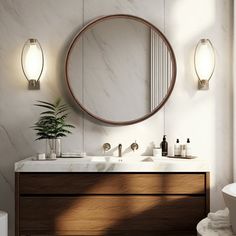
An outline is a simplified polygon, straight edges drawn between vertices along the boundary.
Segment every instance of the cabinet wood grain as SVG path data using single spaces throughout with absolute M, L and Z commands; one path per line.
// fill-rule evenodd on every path
M 205 201 L 204 197 L 190 197 L 184 196 L 96 196 L 70 197 L 66 198 L 62 197 L 22 197 L 20 205 L 20 224 L 23 230 L 42 230 L 49 231 L 53 229 L 57 231 L 65 231 L 69 233 L 73 233 L 73 231 L 96 231 L 125 230 L 142 230 L 147 231 L 151 229 L 155 231 L 176 230 L 181 230 L 184 226 L 188 231 L 195 227 L 197 223 L 204 217 L 205 213 L 204 209 Z
M 198 222 L 205 217 L 209 210 L 209 173 L 107 173 L 103 174 L 93 173 L 16 173 L 16 236 L 23 235 L 59 236 L 92 235 L 143 235 L 162 235 L 160 236 L 196 235 L 195 229 Z
M 136 174 L 99 174 L 91 173 L 81 174 L 75 173 L 57 174 L 43 173 L 39 174 L 21 174 L 19 182 L 20 188 L 20 194 L 205 194 L 205 174 Z

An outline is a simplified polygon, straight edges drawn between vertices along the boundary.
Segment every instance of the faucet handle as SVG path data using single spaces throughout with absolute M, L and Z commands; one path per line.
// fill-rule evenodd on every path
M 139 146 L 136 141 L 135 139 L 135 142 L 130 145 L 132 146 L 130 146 L 133 151 L 137 150 L 139 147 Z
M 111 147 L 110 143 L 105 143 L 104 142 L 103 147 L 104 152 L 106 152 L 110 150 L 111 148 Z

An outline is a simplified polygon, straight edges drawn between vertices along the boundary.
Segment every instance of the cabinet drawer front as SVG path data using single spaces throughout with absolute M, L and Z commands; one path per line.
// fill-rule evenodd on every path
M 101 231 L 106 232 L 108 236 L 110 231 L 125 231 L 129 230 L 133 231 L 138 230 L 169 231 L 194 230 L 197 224 L 205 215 L 205 198 L 198 196 L 186 196 L 181 196 L 93 196 L 69 197 L 21 197 L 20 202 L 20 232 L 44 232 L 65 232 L 72 234 L 81 231 L 92 231 L 90 232 Z
M 116 173 L 112 174 L 102 173 L 104 174 L 90 173 L 68 173 L 64 174 L 50 173 L 39 173 L 33 174 L 29 173 L 20 174 L 19 186 L 20 194 L 205 194 L 205 173 L 189 174 L 176 173 L 156 174 L 142 174 L 126 173 L 120 174 Z

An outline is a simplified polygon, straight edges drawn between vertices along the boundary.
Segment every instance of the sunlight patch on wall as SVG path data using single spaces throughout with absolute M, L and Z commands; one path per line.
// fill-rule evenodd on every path
M 177 1 L 171 1 L 170 6 L 167 8 L 171 9 L 171 12 L 166 14 L 170 15 L 171 21 L 173 25 L 173 34 L 179 42 L 183 43 L 187 42 L 191 39 L 198 35 L 204 35 L 205 32 L 214 25 L 216 16 L 215 14 L 216 8 L 214 0 L 197 0 L 199 1 L 191 0 L 181 0 Z

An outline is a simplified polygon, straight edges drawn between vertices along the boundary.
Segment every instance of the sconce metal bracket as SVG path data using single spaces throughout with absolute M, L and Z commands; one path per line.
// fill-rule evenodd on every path
M 39 90 L 40 88 L 40 81 L 38 80 L 39 81 L 33 80 L 29 80 L 28 87 L 29 90 Z
M 209 90 L 209 80 L 199 80 L 198 85 L 198 89 L 201 90 Z

